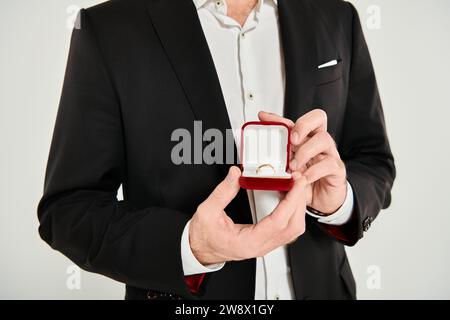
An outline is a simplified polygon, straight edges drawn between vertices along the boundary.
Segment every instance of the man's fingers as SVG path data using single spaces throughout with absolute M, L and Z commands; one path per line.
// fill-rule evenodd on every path
M 218 209 L 223 210 L 233 200 L 240 190 L 239 179 L 241 172 L 239 168 L 235 166 L 230 168 L 228 173 L 224 180 L 218 185 L 210 195 L 205 202 L 202 203 L 202 206 L 205 206 L 207 210 Z
M 316 134 L 312 137 L 306 142 L 295 152 L 294 159 L 290 161 L 290 168 L 292 171 L 299 170 L 303 166 L 307 164 L 310 160 L 322 153 L 333 156 L 334 157 L 339 158 L 335 143 L 331 136 L 326 132 L 321 132 Z
M 286 195 L 276 208 L 271 215 L 267 216 L 255 225 L 241 227 L 239 224 L 235 226 L 239 228 L 238 236 L 242 251 L 245 257 L 249 257 L 262 256 L 276 248 L 291 241 L 303 233 L 305 227 L 304 220 L 306 201 L 305 189 L 307 183 L 306 178 L 296 171 L 293 175 L 295 181 L 293 187 Z
M 320 109 L 314 109 L 304 115 L 298 119 L 295 123 L 289 119 L 283 117 L 279 115 L 273 113 L 262 111 L 258 113 L 259 121 L 269 121 L 280 122 L 285 124 L 292 129 L 291 134 L 291 143 L 295 146 L 300 145 L 306 137 L 312 133 L 323 132 L 327 132 L 327 116 L 326 112 Z
M 304 175 L 309 183 L 313 183 L 327 176 L 330 176 L 338 172 L 343 169 L 343 164 L 339 160 L 334 157 L 330 156 L 326 156 L 320 161 L 316 163 L 310 167 L 305 171 Z
M 304 225 L 305 213 L 305 196 L 306 178 L 297 173 L 293 173 L 296 174 L 294 187 L 287 193 L 285 198 L 280 203 L 271 215 L 267 216 L 251 229 L 252 237 L 258 242 L 258 246 L 256 250 L 259 254 L 259 256 L 264 255 L 276 248 L 293 240 L 304 232 L 305 224 Z
M 279 233 L 287 227 L 290 219 L 298 207 L 305 203 L 301 201 L 302 195 L 305 191 L 306 183 L 306 178 L 302 176 L 297 172 L 293 174 L 295 182 L 293 187 L 286 195 L 284 199 L 280 202 L 271 215 L 267 216 L 256 225 L 254 231 L 258 236 L 266 238 Z
M 277 122 L 279 122 L 283 123 L 289 127 L 290 128 L 294 127 L 294 122 L 288 119 L 273 113 L 271 113 L 262 111 L 258 113 L 258 118 L 259 116 L 260 121 Z
M 297 120 L 293 129 L 291 133 L 291 142 L 294 146 L 302 144 L 305 138 L 312 133 L 323 132 L 327 132 L 327 116 L 326 112 L 320 109 L 316 109 L 307 113 L 301 117 Z
M 293 174 L 292 172 L 292 177 L 294 180 L 294 184 L 291 190 L 288 191 L 283 201 L 285 200 L 291 203 L 293 203 L 298 204 L 299 200 L 298 196 L 303 193 L 307 183 L 306 178 L 298 172 L 294 172 Z
M 290 243 L 294 241 L 305 232 L 305 226 L 306 206 L 299 206 L 291 217 L 288 225 L 286 229 L 285 229 L 275 237 L 271 239 L 262 247 L 263 255 L 282 245 Z

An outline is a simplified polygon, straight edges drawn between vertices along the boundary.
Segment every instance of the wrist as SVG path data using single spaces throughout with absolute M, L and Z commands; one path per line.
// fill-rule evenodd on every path
M 181 257 L 184 275 L 186 276 L 206 273 L 213 272 L 220 270 L 225 264 L 206 264 L 199 261 L 194 254 L 190 245 L 189 238 L 189 231 L 191 219 L 186 225 L 183 231 L 181 239 Z
M 333 214 L 337 212 L 342 206 L 344 204 L 347 197 L 348 189 L 348 184 L 345 179 L 341 187 L 337 188 L 333 191 L 324 193 L 325 194 L 330 194 L 333 196 L 329 196 L 325 199 L 321 199 L 320 201 L 314 201 L 314 196 L 310 204 L 307 205 L 307 210 L 312 213 L 319 216 L 325 217 Z
M 315 214 L 307 209 L 307 214 L 317 219 L 318 222 L 330 225 L 339 226 L 346 224 L 351 219 L 353 215 L 354 203 L 354 197 L 353 190 L 351 184 L 347 182 L 347 192 L 345 200 L 341 207 L 334 213 L 326 216 Z
M 197 231 L 195 217 L 191 221 L 188 232 L 189 236 L 189 245 L 192 253 L 195 258 L 198 262 L 204 266 L 213 265 L 223 264 L 224 262 L 210 250 L 208 250 L 205 239 L 199 238 L 196 236 L 204 234 L 201 230 Z

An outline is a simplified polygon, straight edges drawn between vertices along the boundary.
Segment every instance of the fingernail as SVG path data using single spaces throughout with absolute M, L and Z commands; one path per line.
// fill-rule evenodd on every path
M 228 174 L 226 178 L 228 181 L 232 182 L 236 179 L 237 175 L 238 168 L 233 166 L 233 167 L 230 168 Z
M 294 158 L 290 163 L 290 166 L 291 170 L 296 170 L 297 168 L 297 162 Z
M 291 136 L 291 142 L 294 144 L 298 144 L 299 140 L 298 142 L 299 138 L 299 134 L 295 131 L 294 131 Z

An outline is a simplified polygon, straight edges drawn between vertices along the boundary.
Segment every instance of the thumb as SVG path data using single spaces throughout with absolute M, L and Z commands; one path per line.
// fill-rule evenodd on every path
M 228 173 L 224 180 L 216 187 L 205 202 L 205 203 L 209 208 L 223 210 L 233 200 L 240 190 L 239 179 L 241 172 L 239 168 L 235 166 L 230 168 Z

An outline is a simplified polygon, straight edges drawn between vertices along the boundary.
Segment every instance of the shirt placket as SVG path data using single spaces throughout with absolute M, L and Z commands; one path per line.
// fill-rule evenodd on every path
M 241 105 L 244 122 L 258 120 L 257 113 L 262 106 L 257 104 L 259 104 L 258 93 L 254 91 L 257 87 L 259 73 L 255 66 L 253 57 L 255 53 L 252 44 L 253 37 L 252 36 L 256 29 L 259 21 L 259 8 L 255 10 L 251 13 L 244 26 L 240 26 L 236 21 L 227 16 L 227 6 L 225 1 L 218 0 L 210 4 L 209 8 L 217 19 L 225 26 L 229 28 L 235 34 L 237 43 L 238 63 L 240 74 L 240 85 L 242 93 L 242 103 Z M 284 299 L 279 294 L 280 289 L 278 285 L 280 274 L 283 275 L 285 270 L 280 270 L 280 261 L 285 260 L 285 248 L 278 248 L 262 258 L 259 267 L 262 268 L 265 275 L 265 299 Z M 267 205 L 255 210 L 255 223 L 262 220 L 265 216 L 271 212 L 266 212 L 270 206 L 275 207 L 278 202 L 278 199 L 272 199 L 272 205 Z M 276 197 L 279 193 L 273 192 L 273 194 L 262 196 L 266 198 Z
M 252 33 L 256 30 L 258 21 L 255 18 L 255 12 L 252 12 L 249 18 L 243 27 L 239 27 L 238 42 L 239 64 L 241 74 L 241 82 L 243 105 L 243 112 L 245 121 L 250 121 L 257 120 L 257 112 L 256 107 L 257 99 L 255 90 L 256 86 L 255 72 L 253 62 L 254 62 L 252 48 Z
M 258 73 L 254 64 L 252 42 L 252 33 L 255 32 L 258 24 L 258 12 L 254 10 L 243 27 L 239 27 L 238 42 L 239 65 L 241 73 L 241 82 L 243 105 L 243 112 L 245 121 L 249 121 L 258 120 L 257 116 L 258 108 L 258 97 L 255 91 L 257 78 Z M 276 270 L 277 266 L 277 261 L 280 257 L 281 253 L 276 250 L 262 258 L 262 265 L 258 266 L 263 268 L 265 275 L 265 285 L 266 283 L 265 293 L 266 299 L 278 299 L 280 298 L 276 291 L 276 283 L 273 283 L 274 278 L 271 274 L 272 270 Z M 256 222 L 262 220 L 268 213 L 263 211 L 266 209 L 260 208 L 256 210 Z M 275 206 L 279 199 L 273 199 L 273 205 Z M 270 197 L 278 195 L 275 192 Z
M 257 88 L 257 84 L 259 73 L 253 59 L 254 54 L 258 54 L 252 49 L 252 33 L 255 32 L 259 21 L 259 10 L 254 10 L 246 23 L 240 30 L 238 41 L 239 62 L 241 73 L 241 79 L 244 114 L 245 121 L 249 121 L 258 120 L 257 113 L 261 107 L 258 93 L 254 90 Z M 287 298 L 280 295 L 280 292 L 285 292 L 279 286 L 280 276 L 285 276 L 288 266 L 279 262 L 285 261 L 286 247 L 279 247 L 262 258 L 264 268 L 266 287 L 266 299 L 275 300 Z M 263 197 L 270 202 L 256 210 L 256 222 L 260 221 L 266 216 L 275 208 L 279 201 L 279 193 L 275 191 L 265 191 L 261 192 L 257 192 L 257 198 Z

